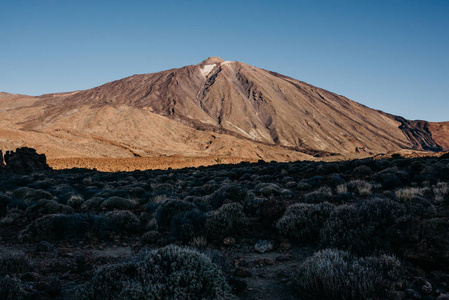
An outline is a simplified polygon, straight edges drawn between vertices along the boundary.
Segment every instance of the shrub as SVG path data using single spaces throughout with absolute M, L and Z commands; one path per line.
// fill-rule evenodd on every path
M 422 176 L 428 181 L 435 184 L 438 180 L 448 180 L 449 178 L 449 166 L 446 165 L 442 163 L 435 162 L 427 166 L 422 170 L 421 175 Z
M 7 212 L 6 216 L 1 219 L 0 222 L 1 225 L 10 225 L 13 223 L 23 215 L 23 211 L 17 209 L 13 209 L 13 210 Z M 22 213 L 19 213 L 20 212 Z
M 31 201 L 37 201 L 41 199 L 51 199 L 53 198 L 52 194 L 46 191 L 38 189 L 35 189 L 27 187 L 20 187 L 13 191 L 12 195 L 14 198 Z
M 412 161 L 409 166 L 408 169 L 413 172 L 418 173 L 420 173 L 425 166 L 425 164 L 421 161 Z
M 29 225 L 20 233 L 19 238 L 24 241 L 58 240 L 63 239 L 84 237 L 89 238 L 94 236 L 99 237 L 103 237 L 104 230 L 110 230 L 111 225 L 107 223 L 103 216 L 92 215 L 88 214 L 73 214 L 69 215 L 59 214 L 55 214 L 51 215 L 47 215 L 37 219 Z
M 381 171 L 373 175 L 372 178 L 374 180 L 381 183 L 383 188 L 386 189 L 390 190 L 404 186 L 403 185 L 403 181 L 405 181 L 407 176 L 407 174 L 403 171 L 399 171 L 396 166 L 392 168 L 388 168 Z
M 11 198 L 6 195 L 5 194 L 0 192 L 0 211 L 6 209 L 6 208 L 11 200 Z
M 415 196 L 410 199 L 403 200 L 402 203 L 405 205 L 407 213 L 413 216 L 415 216 L 421 218 L 431 218 L 435 217 L 436 214 L 436 210 L 434 206 L 425 198 L 417 196 Z
M 194 187 L 188 190 L 188 196 L 203 196 L 211 194 L 216 190 L 220 187 L 219 186 L 215 184 L 206 184 L 200 187 Z
M 279 195 L 281 194 L 281 186 L 280 188 L 277 184 L 271 183 L 261 183 L 255 186 L 255 190 L 259 193 L 266 196 Z
M 235 299 L 223 274 L 211 261 L 208 257 L 194 250 L 172 246 L 168 246 L 163 248 L 151 251 L 138 261 L 119 264 L 102 269 L 84 286 L 77 291 L 77 299 Z
M 168 199 L 168 196 L 164 194 L 162 195 L 156 195 L 152 197 L 151 196 L 150 202 L 154 203 L 158 204 L 156 203 L 161 203 Z
M 7 275 L 5 276 L 0 276 L 0 299 L 9 300 L 13 300 L 22 299 L 26 296 L 26 292 L 22 289 L 21 285 L 21 281 L 18 279 Z
M 328 187 L 322 187 L 312 192 L 308 193 L 304 195 L 304 201 L 308 203 L 318 203 L 330 201 L 332 200 L 332 192 L 330 188 Z
M 156 217 L 158 225 L 160 229 L 168 229 L 171 223 L 172 218 L 177 214 L 183 212 L 195 209 L 195 205 L 189 202 L 183 200 L 177 199 L 167 199 L 160 204 L 156 211 Z
M 67 205 L 65 205 L 61 204 L 54 200 L 47 200 L 43 199 L 38 201 L 35 205 L 30 206 L 25 210 L 26 215 L 49 214 L 70 214 L 74 212 L 73 208 Z
M 102 204 L 105 200 L 104 198 L 96 197 L 92 197 L 84 202 L 81 206 L 81 209 L 84 211 L 96 210 L 100 210 Z
M 63 204 L 67 204 L 68 200 L 73 196 L 78 194 L 76 190 L 71 186 L 64 183 L 59 186 L 56 187 L 53 191 L 53 192 L 56 197 L 58 202 Z
M 445 202 L 444 201 L 446 198 L 446 201 L 449 195 L 449 184 L 445 182 L 440 182 L 435 186 L 433 186 L 433 190 L 435 197 L 435 201 L 439 203 Z
M 320 239 L 323 246 L 328 247 L 335 247 L 362 255 L 372 253 L 374 250 L 388 248 L 388 244 L 385 238 L 385 230 L 395 224 L 396 220 L 405 214 L 405 207 L 399 203 L 385 199 L 370 199 L 362 202 L 357 205 L 344 205 L 337 207 L 327 220 L 320 232 Z
M 207 243 L 207 238 L 204 236 L 196 236 L 191 240 L 190 245 L 191 246 L 198 249 L 202 249 L 206 247 L 208 242 Z
M 365 165 L 361 165 L 359 166 L 354 168 L 352 172 L 351 171 L 351 176 L 358 179 L 364 179 L 371 175 L 372 171 L 370 167 Z
M 132 199 L 137 201 L 139 204 L 143 204 L 149 201 L 148 196 L 146 190 L 141 187 L 134 187 L 129 190 L 129 193 Z
M 153 192 L 157 194 L 163 194 L 168 193 L 166 194 L 171 194 L 175 191 L 175 187 L 174 189 L 173 185 L 166 183 L 162 183 L 158 184 L 155 184 L 153 187 Z
M 205 225 L 206 217 L 205 213 L 197 209 L 189 211 L 179 213 L 174 216 L 171 222 L 171 236 L 178 240 L 183 242 L 187 242 L 192 241 L 194 237 L 203 235 Z
M 356 194 L 357 195 L 363 196 L 367 196 L 371 195 L 373 186 L 371 183 L 361 180 L 352 180 L 354 181 L 350 181 L 347 185 L 349 189 L 349 191 Z
M 428 188 L 420 188 L 412 187 L 408 187 L 406 188 L 398 189 L 395 193 L 396 198 L 401 201 L 404 201 L 409 200 L 416 196 L 423 196 L 425 191 Z
M 32 270 L 32 264 L 30 259 L 26 255 L 22 254 L 9 254 L 5 255 L 0 255 L 0 276 L 10 275 L 19 273 L 23 273 L 28 272 Z
M 105 217 L 106 222 L 109 222 L 117 231 L 121 232 L 138 233 L 140 229 L 140 222 L 136 215 L 129 211 L 114 211 L 106 214 Z
M 68 205 L 75 209 L 77 209 L 81 207 L 84 202 L 84 197 L 78 194 L 71 194 L 69 200 L 68 198 L 67 205 Z
M 324 223 L 335 208 L 332 204 L 325 202 L 317 205 L 300 203 L 289 206 L 281 219 L 275 224 L 280 234 L 293 238 L 299 241 L 306 241 L 313 240 L 319 237 L 319 233 Z
M 45 189 L 50 189 L 54 183 L 53 181 L 49 179 L 44 179 L 46 180 L 39 180 L 35 181 L 31 184 L 28 185 L 28 186 L 33 188 L 42 189 L 47 190 Z
M 122 210 L 127 210 L 134 209 L 137 205 L 137 203 L 133 200 L 115 196 L 112 196 L 101 203 L 101 208 L 105 210 L 115 210 L 113 209 Z
M 297 185 L 297 189 L 301 191 L 308 191 L 313 189 L 313 186 L 305 181 L 300 181 Z
M 398 279 L 401 274 L 401 264 L 396 258 L 386 255 L 375 257 L 358 258 L 351 256 L 348 252 L 329 249 L 325 249 L 315 253 L 312 257 L 307 258 L 298 268 L 293 276 L 292 282 L 293 286 L 301 295 L 304 299 L 330 299 L 334 300 L 382 299 L 386 293 Z
M 152 230 L 143 234 L 141 238 L 141 243 L 144 245 L 152 244 L 157 243 L 158 240 L 160 235 L 158 231 Z
M 207 235 L 210 239 L 214 240 L 221 239 L 229 235 L 237 233 L 246 223 L 246 217 L 242 206 L 238 203 L 230 203 L 224 205 L 219 209 L 211 214 L 206 223 L 206 227 Z
M 210 195 L 205 197 L 213 209 L 218 209 L 224 204 L 236 202 L 239 203 L 243 203 L 247 196 L 247 190 L 243 188 L 239 185 L 233 184 L 229 184 L 221 187 L 216 191 Z
M 341 184 L 337 186 L 336 189 L 337 194 L 348 194 L 349 192 L 347 184 Z

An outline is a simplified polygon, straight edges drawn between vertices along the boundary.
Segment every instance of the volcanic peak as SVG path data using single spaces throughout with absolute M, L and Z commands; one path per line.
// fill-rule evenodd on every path
M 198 64 L 201 68 L 202 67 L 205 65 L 220 64 L 224 62 L 224 60 L 217 56 L 213 57 L 209 57 L 205 60 Z

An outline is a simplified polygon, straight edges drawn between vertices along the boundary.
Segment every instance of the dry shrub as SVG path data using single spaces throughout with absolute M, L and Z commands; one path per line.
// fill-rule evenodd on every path
M 441 203 L 445 201 L 446 198 L 446 201 L 449 195 L 449 184 L 446 182 L 440 182 L 432 188 L 435 196 L 435 200 L 437 203 Z
M 281 219 L 275 224 L 280 234 L 290 237 L 299 241 L 308 241 L 316 239 L 319 237 L 319 233 L 324 223 L 335 208 L 332 204 L 326 202 L 319 204 L 310 204 L 300 203 L 289 206 Z
M 386 199 L 369 199 L 355 205 L 343 205 L 336 208 L 331 214 L 320 231 L 320 237 L 322 245 L 326 247 L 334 247 L 345 250 L 350 250 L 351 252 L 363 255 L 371 253 L 377 249 L 381 249 L 387 246 L 385 239 L 385 233 L 386 229 L 395 224 L 396 220 L 404 215 L 406 211 L 404 206 L 397 202 Z
M 149 252 L 140 260 L 114 265 L 101 270 L 85 285 L 79 289 L 76 295 L 77 299 L 194 299 L 236 299 L 222 272 L 207 256 L 195 250 L 170 245 L 166 247 Z
M 307 299 L 357 300 L 362 299 L 382 299 L 386 293 L 398 279 L 402 272 L 400 263 L 395 257 L 383 255 L 382 256 L 359 258 L 351 256 L 349 252 L 329 249 L 325 249 L 316 253 L 311 257 L 307 258 L 298 268 L 295 273 L 292 280 L 293 287 L 300 293 L 302 298 Z
M 362 180 L 355 180 L 351 181 L 347 184 L 350 191 L 358 195 L 363 196 L 367 196 L 371 195 L 373 187 L 374 186 L 370 183 Z
M 401 201 L 406 201 L 411 199 L 414 197 L 419 196 L 423 196 L 427 189 L 429 188 L 427 188 L 407 187 L 406 188 L 398 189 L 395 193 L 397 199 Z
M 238 203 L 228 203 L 230 204 L 225 204 L 219 209 L 211 214 L 209 218 L 206 223 L 206 228 L 207 236 L 212 240 L 219 240 L 224 238 L 224 237 L 238 233 L 246 224 L 247 220 L 242 206 Z

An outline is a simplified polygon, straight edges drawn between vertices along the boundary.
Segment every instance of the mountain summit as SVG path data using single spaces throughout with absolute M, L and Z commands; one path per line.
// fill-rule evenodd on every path
M 412 121 L 369 108 L 344 97 L 283 75 L 235 61 L 225 61 L 218 57 L 210 57 L 200 63 L 156 73 L 135 75 L 87 90 L 30 97 L 6 94 L 0 98 L 1 131 L 0 136 L 3 148 L 13 148 L 18 145 L 33 147 L 51 157 L 115 157 L 169 155 L 177 154 L 191 156 L 213 155 L 285 160 L 305 158 L 310 155 L 339 155 L 346 156 L 356 154 L 368 155 L 406 149 L 438 151 L 448 149 L 449 123 L 431 123 L 423 121 Z

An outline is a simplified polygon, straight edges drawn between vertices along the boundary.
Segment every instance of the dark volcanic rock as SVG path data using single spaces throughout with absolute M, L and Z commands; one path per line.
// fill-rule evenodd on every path
M 17 148 L 15 152 L 13 151 L 7 151 L 4 156 L 4 161 L 6 165 L 3 162 L 3 156 L 1 150 L 0 153 L 1 158 L 0 161 L 0 170 L 4 170 L 11 171 L 17 173 L 30 173 L 38 171 L 51 170 L 47 163 L 45 154 L 38 154 L 35 149 L 26 147 L 21 148 Z

